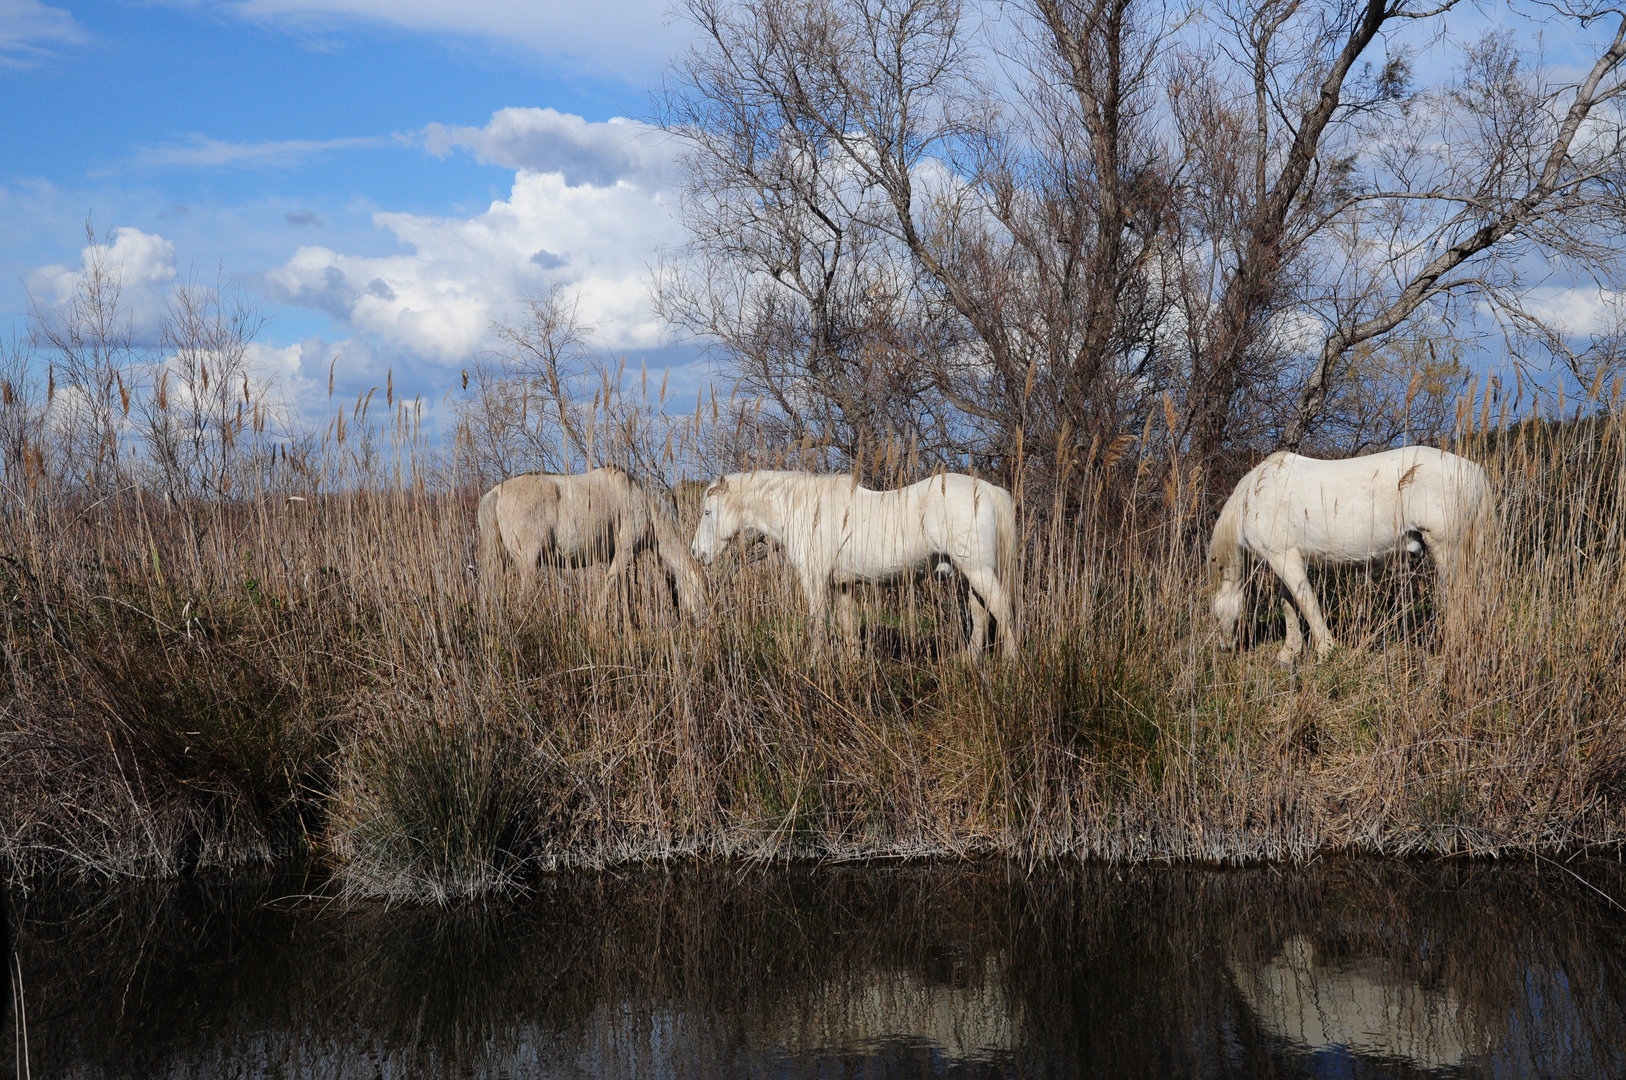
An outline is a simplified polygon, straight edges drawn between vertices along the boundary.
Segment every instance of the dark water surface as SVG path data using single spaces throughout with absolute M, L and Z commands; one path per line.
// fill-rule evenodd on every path
M 1529 1076 L 1626 1077 L 1626 912 L 1554 865 L 1414 864 L 1336 861 L 1295 869 L 1076 868 L 1027 876 L 1000 865 L 746 869 L 722 866 L 565 876 L 543 881 L 526 900 L 449 911 L 336 905 L 281 899 L 312 883 L 269 878 L 103 890 L 38 891 L 12 906 L 27 1002 L 30 1064 L 33 1077 L 1042 1077 L 1101 1076 L 1288 1077 Z M 1609 896 L 1626 897 L 1626 874 L 1618 863 L 1595 861 L 1570 866 Z

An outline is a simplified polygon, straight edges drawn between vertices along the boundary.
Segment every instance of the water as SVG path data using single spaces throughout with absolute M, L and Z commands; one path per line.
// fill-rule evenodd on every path
M 1565 871 L 1547 864 L 1467 866 L 1337 861 L 1294 870 L 1076 869 L 1025 876 L 998 865 L 759 869 L 696 867 L 550 878 L 524 900 L 446 912 L 285 899 L 313 885 L 289 878 L 40 893 L 13 907 L 26 992 L 31 1075 L 59 1077 L 1164 1077 L 1626 1076 L 1626 914 Z M 1607 894 L 1626 897 L 1626 870 L 1597 861 L 1571 867 Z

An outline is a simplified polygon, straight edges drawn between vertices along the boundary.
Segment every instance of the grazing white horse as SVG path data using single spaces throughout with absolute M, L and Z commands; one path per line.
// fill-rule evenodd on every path
M 683 611 L 696 616 L 707 607 L 705 577 L 683 543 L 675 514 L 664 498 L 654 494 L 620 468 L 604 467 L 579 475 L 533 473 L 516 476 L 497 484 L 482 497 L 477 511 L 482 568 L 489 578 L 499 570 L 506 554 L 527 582 L 538 566 L 579 567 L 609 562 L 607 578 L 598 603 L 602 609 L 617 588 L 626 603 L 627 571 L 638 552 L 653 547 L 665 567 Z
M 816 642 L 821 641 L 832 588 L 838 622 L 850 648 L 856 644 L 856 622 L 851 589 L 857 583 L 888 581 L 947 563 L 966 577 L 971 589 L 972 635 L 966 651 L 977 654 L 985 647 L 990 613 L 1006 657 L 1015 657 L 1017 646 L 1013 614 L 1015 526 L 1013 501 L 1006 489 L 966 475 L 945 473 L 892 492 L 863 489 L 852 476 L 786 471 L 731 473 L 713 482 L 704 493 L 701 519 L 690 551 L 708 566 L 727 542 L 743 529 L 763 535 L 783 550 L 799 576 L 809 604 Z
M 1298 618 L 1303 615 L 1319 659 L 1334 646 L 1306 573 L 1307 567 L 1363 564 L 1407 551 L 1417 554 L 1427 547 L 1448 590 L 1459 583 L 1470 555 L 1492 541 L 1495 527 L 1493 494 L 1483 468 L 1465 458 L 1430 447 L 1409 447 L 1346 460 L 1318 460 L 1284 452 L 1273 453 L 1240 480 L 1214 526 L 1209 551 L 1210 580 L 1215 587 L 1213 609 L 1225 648 L 1233 647 L 1243 607 L 1248 557 L 1263 559 L 1292 596 L 1281 603 L 1289 634 L 1278 659 L 1288 665 L 1303 648 Z

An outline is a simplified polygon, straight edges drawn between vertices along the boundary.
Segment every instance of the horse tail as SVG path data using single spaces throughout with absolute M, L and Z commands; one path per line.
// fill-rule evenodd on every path
M 996 551 L 996 572 L 1014 601 L 1016 593 L 1014 577 L 1016 569 L 1016 546 L 1017 542 L 1014 503 L 1012 496 L 1004 488 L 994 487 L 998 494 L 995 501 L 997 546 Z
M 672 501 L 666 495 L 653 492 L 650 488 L 635 482 L 635 487 L 643 499 L 654 536 L 656 551 L 676 589 L 679 607 L 689 616 L 698 617 L 708 606 L 707 584 L 705 575 L 691 553 L 689 545 L 683 537 Z
M 494 577 L 504 566 L 506 552 L 501 538 L 497 507 L 501 485 L 499 483 L 483 495 L 478 505 L 477 518 L 479 571 L 488 580 Z
M 1468 566 L 1474 566 L 1481 574 L 1489 568 L 1483 566 L 1484 561 L 1495 557 L 1499 535 L 1494 492 L 1483 468 L 1474 463 L 1470 463 L 1475 479 L 1475 504 L 1464 531 L 1462 546 L 1463 559 Z

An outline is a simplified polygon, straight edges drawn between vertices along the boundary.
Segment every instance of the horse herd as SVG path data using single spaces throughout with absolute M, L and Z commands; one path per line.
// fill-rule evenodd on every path
M 967 654 L 984 652 L 991 627 L 1004 656 L 1016 657 L 1017 531 L 1013 498 L 1006 489 L 979 478 L 947 471 L 896 491 L 869 491 L 848 475 L 764 470 L 726 474 L 704 488 L 699 526 L 686 546 L 670 501 L 618 468 L 605 467 L 581 475 L 523 474 L 498 483 L 479 501 L 478 524 L 482 570 L 490 577 L 509 562 L 526 580 L 539 568 L 609 564 L 600 606 L 618 593 L 626 601 L 629 567 L 638 553 L 652 548 L 663 563 L 681 608 L 697 617 L 706 607 L 708 567 L 736 536 L 762 537 L 782 551 L 806 593 L 815 647 L 820 649 L 831 609 L 849 650 L 858 644 L 854 588 L 931 571 L 964 576 L 969 588 L 971 623 Z M 1494 534 L 1494 498 L 1484 471 L 1468 459 L 1430 447 L 1409 447 L 1330 462 L 1283 452 L 1271 454 L 1239 481 L 1215 523 L 1207 557 L 1221 647 L 1235 647 L 1251 561 L 1264 561 L 1284 586 L 1280 607 L 1288 628 L 1280 662 L 1289 664 L 1303 649 L 1302 618 L 1319 659 L 1334 645 L 1307 574 L 1308 568 L 1353 565 L 1429 550 L 1448 596 L 1468 561 Z

